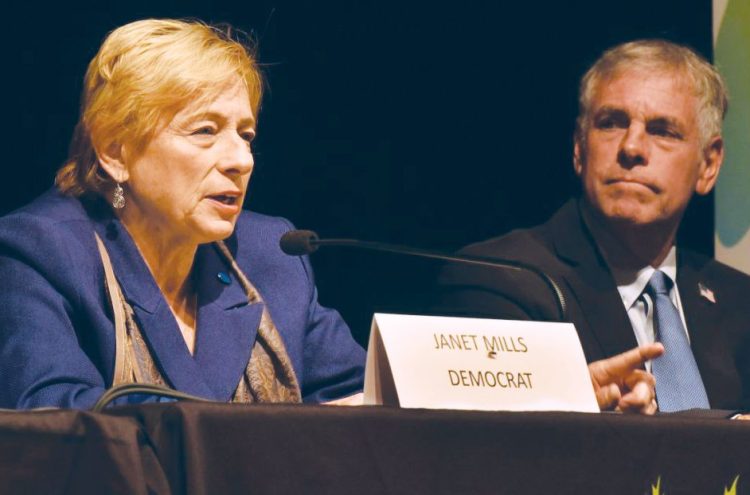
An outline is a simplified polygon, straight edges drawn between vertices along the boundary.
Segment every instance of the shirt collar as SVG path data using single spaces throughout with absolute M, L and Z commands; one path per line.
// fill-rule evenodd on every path
M 637 270 L 620 268 L 611 263 L 611 256 L 607 254 L 618 247 L 619 242 L 608 232 L 601 227 L 591 217 L 585 206 L 582 210 L 582 217 L 592 236 L 615 281 L 625 308 L 629 310 L 642 294 L 652 275 L 658 269 L 667 275 L 675 286 L 677 269 L 676 264 L 676 245 L 671 247 L 666 257 L 658 267 L 647 265 Z

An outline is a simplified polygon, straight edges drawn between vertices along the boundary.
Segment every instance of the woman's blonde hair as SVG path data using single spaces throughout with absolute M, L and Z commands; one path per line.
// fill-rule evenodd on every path
M 57 173 L 56 184 L 62 192 L 76 196 L 93 193 L 104 194 L 115 184 L 99 164 L 96 151 L 127 143 L 137 153 L 142 150 L 158 130 L 169 122 L 179 110 L 192 103 L 209 102 L 218 96 L 232 80 L 238 77 L 244 82 L 253 112 L 257 117 L 262 91 L 262 78 L 252 48 L 236 39 L 230 28 L 221 28 L 194 21 L 148 19 L 130 23 L 110 33 L 89 65 L 85 76 L 81 102 L 81 113 L 72 138 L 68 159 Z

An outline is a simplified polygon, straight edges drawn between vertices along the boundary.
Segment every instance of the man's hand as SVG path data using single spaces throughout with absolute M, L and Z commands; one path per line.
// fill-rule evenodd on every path
M 641 368 L 645 362 L 660 356 L 664 353 L 664 347 L 659 342 L 632 349 L 616 356 L 589 364 L 589 370 L 598 404 L 602 410 L 614 409 L 618 411 L 650 415 L 655 413 L 657 409 L 655 398 L 655 377 Z

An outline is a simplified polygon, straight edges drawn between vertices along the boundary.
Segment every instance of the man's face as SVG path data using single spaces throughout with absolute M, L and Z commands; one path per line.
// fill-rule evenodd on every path
M 672 72 L 649 72 L 638 70 L 625 70 L 599 82 L 593 94 L 589 124 L 584 143 L 575 142 L 574 167 L 582 181 L 585 197 L 594 210 L 611 222 L 636 226 L 659 224 L 674 226 L 678 223 L 693 193 L 706 194 L 711 190 L 716 180 L 723 155 L 721 138 L 715 137 L 704 144 L 698 125 L 698 100 L 689 82 L 681 74 Z

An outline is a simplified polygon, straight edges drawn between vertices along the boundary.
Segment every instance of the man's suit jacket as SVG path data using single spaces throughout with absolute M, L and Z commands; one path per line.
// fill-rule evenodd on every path
M 112 307 L 105 291 L 103 267 L 94 236 L 95 230 L 104 241 L 126 300 L 130 303 L 157 365 L 170 386 L 183 392 L 220 401 L 229 401 L 247 364 L 265 303 L 282 337 L 306 401 L 316 402 L 346 396 L 362 389 L 365 352 L 352 338 L 349 330 L 337 312 L 319 305 L 308 258 L 287 256 L 278 247 L 279 236 L 293 228 L 287 221 L 250 212 L 242 212 L 232 236 L 225 241 L 241 269 L 255 286 L 265 302 L 249 304 L 245 292 L 213 245 L 200 246 L 196 255 L 193 272 L 198 301 L 195 355 L 190 355 L 168 305 L 128 232 L 101 201 L 86 204 L 52 190 L 22 209 L 0 219 L 0 408 L 23 408 L 47 406 L 86 408 L 92 405 L 112 382 L 115 346 Z
M 525 262 L 542 269 L 560 285 L 566 300 L 567 320 L 575 324 L 588 362 L 618 354 L 636 346 L 636 338 L 613 278 L 582 218 L 578 202 L 570 200 L 546 223 L 531 229 L 514 231 L 507 235 L 469 246 L 462 250 L 462 254 L 509 259 Z M 733 409 L 750 407 L 750 277 L 727 266 L 686 249 L 677 249 L 677 283 L 694 354 L 704 382 L 712 408 Z M 537 278 L 526 273 L 451 263 L 440 276 L 438 311 L 444 314 L 509 319 L 558 320 L 558 312 L 550 289 Z M 701 294 L 701 287 L 713 292 L 714 302 L 705 290 Z

